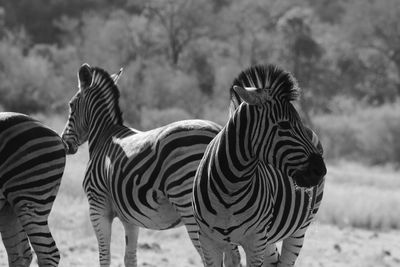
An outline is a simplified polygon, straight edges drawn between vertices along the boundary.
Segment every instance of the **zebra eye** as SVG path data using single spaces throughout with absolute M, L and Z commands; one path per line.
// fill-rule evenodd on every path
M 76 100 L 74 99 L 75 100 L 71 100 L 69 103 L 69 105 L 71 113 L 75 111 L 76 107 Z
M 284 129 L 290 129 L 291 127 L 291 125 L 289 121 L 281 121 L 277 123 L 279 127 L 279 128 Z

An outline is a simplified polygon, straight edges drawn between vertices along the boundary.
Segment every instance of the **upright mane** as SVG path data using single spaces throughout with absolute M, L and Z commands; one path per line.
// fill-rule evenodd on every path
M 296 80 L 292 74 L 272 64 L 266 64 L 264 65 L 255 65 L 241 72 L 238 77 L 234 79 L 233 83 L 230 89 L 231 104 L 236 109 L 243 101 L 237 93 L 233 90 L 233 86 L 250 87 L 265 90 L 270 90 L 270 95 L 282 101 L 294 101 L 299 99 L 300 91 Z
M 112 99 L 114 105 L 113 105 L 115 110 L 118 122 L 118 124 L 122 125 L 123 123 L 122 112 L 119 105 L 119 101 L 120 93 L 118 88 L 113 79 L 109 73 L 103 69 L 99 67 L 92 67 L 92 82 L 90 86 L 92 88 L 102 88 L 103 92 L 104 91 L 108 93 L 104 95 L 108 97 L 109 97 L 110 92 L 113 100 Z

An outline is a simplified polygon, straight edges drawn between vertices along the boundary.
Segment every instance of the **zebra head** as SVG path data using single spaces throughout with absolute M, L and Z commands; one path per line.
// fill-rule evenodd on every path
M 94 116 L 100 117 L 101 116 L 98 112 L 105 109 L 105 106 L 111 106 L 108 102 L 118 100 L 119 94 L 118 90 L 116 88 L 108 89 L 111 87 L 115 86 L 122 72 L 122 68 L 118 73 L 110 75 L 100 68 L 92 67 L 85 63 L 80 68 L 77 74 L 79 88 L 77 93 L 72 98 L 69 103 L 69 117 L 62 134 L 62 137 L 68 154 L 75 154 L 77 151 L 79 146 L 88 140 L 90 131 L 90 127 L 94 128 L 96 126 L 90 124 L 94 124 Z M 122 117 L 117 103 L 114 103 L 115 111 L 115 119 L 121 123 L 122 123 Z
M 292 75 L 274 65 L 257 65 L 244 71 L 235 79 L 231 89 L 231 110 L 232 116 L 241 116 L 240 123 L 246 124 L 252 153 L 262 161 L 275 167 L 287 176 L 292 178 L 299 187 L 311 187 L 317 185 L 322 180 L 326 173 L 326 167 L 322 155 L 322 148 L 315 134 L 308 128 L 304 126 L 297 111 L 291 102 L 299 98 L 299 89 L 296 81 Z

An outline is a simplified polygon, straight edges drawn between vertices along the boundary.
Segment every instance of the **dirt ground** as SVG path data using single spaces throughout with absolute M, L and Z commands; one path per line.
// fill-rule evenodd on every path
M 361 219 L 367 221 L 378 218 L 393 218 L 388 222 L 396 226 L 392 221 L 398 219 L 395 212 L 399 211 L 397 198 L 388 204 L 375 207 L 371 206 L 371 201 L 379 202 L 386 196 L 396 196 L 399 186 L 398 182 L 399 172 L 367 168 L 350 165 L 344 166 L 330 166 L 331 175 L 324 198 L 323 205 L 317 217 L 317 222 L 313 223 L 308 230 L 305 242 L 296 265 L 298 267 L 400 267 L 400 230 L 383 232 L 364 230 L 348 226 L 344 227 L 319 222 L 341 221 L 337 219 L 346 217 L 345 211 L 358 215 L 362 214 Z M 81 182 L 87 160 L 87 156 L 69 158 L 66 173 L 49 219 L 49 224 L 61 253 L 60 267 L 99 266 L 98 257 L 97 241 L 89 221 L 88 205 L 81 186 Z M 141 229 L 139 238 L 138 251 L 138 267 L 202 267 L 200 257 L 192 245 L 184 228 L 180 228 L 163 231 L 154 231 Z M 112 267 L 123 266 L 124 244 L 124 236 L 123 227 L 116 219 L 113 226 L 112 243 Z M 349 197 L 350 193 L 366 183 L 371 183 L 370 187 L 377 190 L 383 186 L 376 194 L 368 194 L 368 190 L 354 196 Z M 1 241 L 0 244 L 0 267 L 7 266 L 7 256 Z M 339 185 L 349 189 L 342 194 L 335 194 Z M 327 220 L 323 213 L 333 214 L 335 210 L 335 220 Z M 242 251 L 242 264 L 245 265 L 245 258 Z M 37 266 L 36 259 L 30 266 Z M 325 219 L 318 220 L 318 216 Z
M 334 267 L 339 266 L 365 267 L 388 266 L 392 267 L 400 266 L 400 231 L 394 231 L 382 233 L 350 228 L 340 229 L 333 226 L 314 223 L 308 231 L 305 243 L 296 266 Z M 190 267 L 201 266 L 200 258 L 190 242 L 184 227 L 163 231 L 141 230 L 139 239 L 138 258 L 138 266 L 146 267 L 167 266 Z M 69 225 L 53 231 L 59 248 L 62 254 L 60 266 L 64 267 L 75 266 L 98 266 L 97 253 L 97 243 L 88 222 L 83 219 L 79 222 L 73 224 L 74 218 Z M 124 238 L 123 229 L 120 223 L 115 221 L 113 228 L 112 255 L 112 266 L 123 266 Z M 0 266 L 7 266 L 7 260 L 5 250 L 1 246 L 0 251 Z M 30 266 L 37 266 L 36 261 Z M 244 266 L 244 254 L 242 261 Z

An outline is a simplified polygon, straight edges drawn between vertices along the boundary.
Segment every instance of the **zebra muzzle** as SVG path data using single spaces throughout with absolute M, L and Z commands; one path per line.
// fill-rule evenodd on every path
M 293 175 L 294 176 L 292 176 L 297 185 L 301 187 L 312 187 L 318 185 L 324 177 L 326 175 L 327 171 L 324 161 L 321 155 L 319 154 L 313 154 L 309 157 L 308 162 L 308 166 L 304 169 L 295 171 Z
M 77 152 L 79 145 L 78 145 L 74 142 L 68 141 L 70 140 L 65 140 L 63 137 L 62 139 L 66 152 L 66 154 L 70 154 L 68 155 L 75 154 Z

